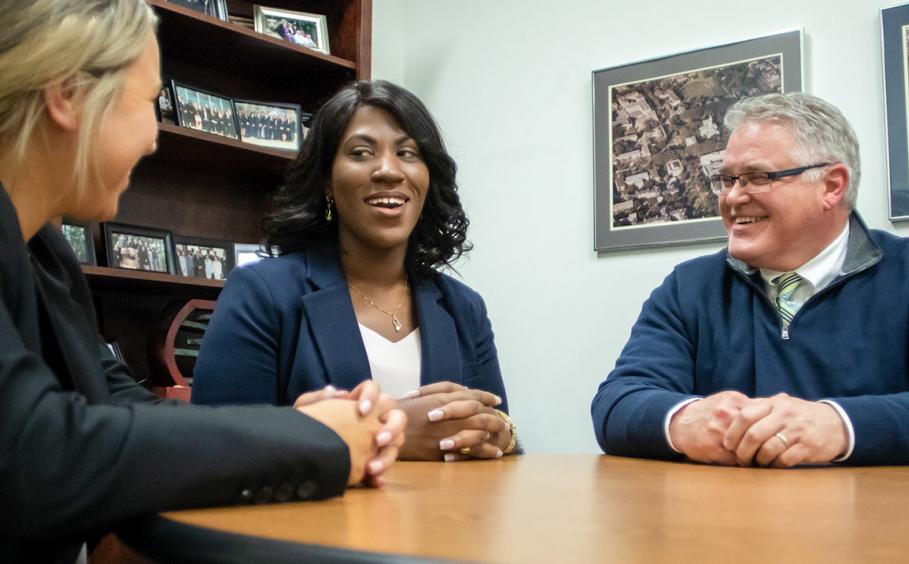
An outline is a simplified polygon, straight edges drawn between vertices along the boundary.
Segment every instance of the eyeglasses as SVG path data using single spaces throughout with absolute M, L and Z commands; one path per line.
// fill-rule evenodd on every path
M 831 165 L 835 163 L 819 163 L 811 165 L 777 171 L 759 172 L 750 172 L 735 176 L 718 174 L 710 176 L 710 184 L 712 192 L 718 195 L 728 194 L 737 181 L 744 192 L 752 194 L 770 191 L 773 180 L 786 177 L 797 176 L 809 170 Z

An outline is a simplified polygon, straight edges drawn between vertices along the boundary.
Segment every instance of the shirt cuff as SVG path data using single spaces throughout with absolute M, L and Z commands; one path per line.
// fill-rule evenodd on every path
M 674 405 L 668 412 L 664 420 L 664 432 L 667 443 L 672 450 L 680 454 L 684 454 L 676 448 L 671 441 L 669 428 L 672 417 L 685 406 L 701 399 L 699 396 L 694 398 L 689 398 Z M 851 453 L 851 448 L 849 452 Z
M 855 432 L 851 420 L 845 411 L 837 402 L 830 400 L 819 400 L 820 403 L 824 403 L 829 405 L 835 409 L 841 418 L 847 430 L 848 438 L 848 447 L 845 454 L 839 458 L 832 461 L 834 462 L 844 462 L 850 457 L 854 450 L 855 444 Z

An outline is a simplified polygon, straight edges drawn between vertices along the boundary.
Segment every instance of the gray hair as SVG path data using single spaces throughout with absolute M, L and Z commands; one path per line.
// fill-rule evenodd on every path
M 90 176 L 92 148 L 102 121 L 122 88 L 125 70 L 141 54 L 147 36 L 155 30 L 156 15 L 144 0 L 0 0 L 0 157 L 18 167 L 26 160 L 28 148 L 45 114 L 43 91 L 47 85 L 60 81 L 80 90 L 83 96 L 80 132 L 74 167 L 77 196 L 81 196 Z
M 803 93 L 778 94 L 774 93 L 745 99 L 734 104 L 725 115 L 724 123 L 730 133 L 744 122 L 778 121 L 788 125 L 796 141 L 796 154 L 791 155 L 803 165 L 825 162 L 842 163 L 848 168 L 849 178 L 845 199 L 850 207 L 854 209 L 860 178 L 860 166 L 859 145 L 855 131 L 839 109 L 818 97 Z M 818 180 L 824 172 L 818 170 L 811 170 L 804 173 Z

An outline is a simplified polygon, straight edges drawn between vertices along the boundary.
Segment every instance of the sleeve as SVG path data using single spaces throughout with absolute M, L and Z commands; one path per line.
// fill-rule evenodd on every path
M 596 438 L 601 448 L 608 454 L 652 458 L 677 459 L 681 456 L 671 448 L 664 433 L 664 422 L 667 414 L 674 406 L 687 399 L 694 398 L 694 348 L 681 316 L 677 288 L 677 275 L 674 271 L 651 295 L 645 303 L 613 370 L 601 384 L 592 402 L 591 411 Z
M 122 405 L 141 403 L 172 404 L 177 404 L 179 400 L 165 400 L 160 398 L 135 381 L 128 367 L 113 355 L 105 342 L 98 335 L 98 342 L 99 356 L 112 403 Z
M 242 266 L 232 272 L 224 289 L 220 295 L 208 329 L 205 334 L 194 370 L 192 399 L 193 403 L 208 404 L 280 403 L 278 379 L 279 329 L 280 313 L 262 276 L 252 268 Z
M 5 306 L 0 309 L 0 499 L 0 536 L 31 542 L 78 537 L 104 530 L 118 522 L 141 515 L 175 509 L 229 504 L 238 501 L 271 502 L 280 489 L 283 498 L 322 498 L 342 494 L 349 474 L 349 455 L 345 443 L 329 428 L 290 408 L 262 406 L 212 408 L 186 405 L 88 405 L 78 393 L 64 391 L 44 361 L 26 349 Z
M 479 294 L 475 294 L 478 305 L 475 318 L 476 351 L 477 355 L 477 369 L 476 378 L 472 386 L 495 394 L 502 398 L 502 404 L 497 408 L 508 414 L 508 401 L 499 363 L 491 322 L 488 317 L 485 302 Z
M 909 408 L 909 391 L 893 394 L 872 396 L 836 397 L 826 398 L 840 406 L 847 415 L 853 427 L 855 440 L 853 452 L 843 464 L 856 465 L 909 465 Z

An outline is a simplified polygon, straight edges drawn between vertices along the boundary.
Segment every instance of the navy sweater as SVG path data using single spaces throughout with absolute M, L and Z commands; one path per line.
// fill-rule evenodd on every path
M 760 276 L 723 252 L 679 264 L 645 303 L 613 371 L 600 386 L 591 407 L 597 441 L 606 453 L 655 458 L 679 458 L 666 441 L 663 424 L 668 410 L 684 399 L 733 389 L 751 397 L 764 397 L 783 392 L 808 400 L 832 399 L 848 413 L 855 431 L 855 449 L 846 463 L 872 465 L 909 464 L 909 286 L 909 245 L 906 240 L 881 231 L 867 229 L 853 213 L 844 273 L 804 304 L 790 324 L 788 339 L 782 335 L 779 319 L 761 285 Z

